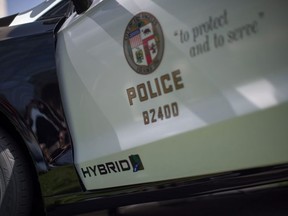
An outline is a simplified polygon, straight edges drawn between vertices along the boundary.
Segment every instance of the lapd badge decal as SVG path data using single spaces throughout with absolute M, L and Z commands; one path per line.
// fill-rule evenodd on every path
M 145 12 L 141 12 L 133 17 L 129 23 L 125 31 L 124 40 L 124 52 L 128 63 L 134 71 L 140 74 L 149 74 L 156 70 L 161 62 L 164 50 L 164 39 L 162 30 L 160 25 L 158 21 L 152 14 Z

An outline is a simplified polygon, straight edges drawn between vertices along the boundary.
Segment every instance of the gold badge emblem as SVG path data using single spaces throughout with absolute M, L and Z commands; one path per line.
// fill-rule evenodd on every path
M 162 29 L 158 21 L 152 14 L 145 12 L 141 12 L 133 17 L 129 23 L 125 31 L 124 40 L 124 52 L 128 63 L 133 70 L 140 74 L 149 74 L 157 69 L 161 62 L 164 50 L 164 38 L 163 34 Z

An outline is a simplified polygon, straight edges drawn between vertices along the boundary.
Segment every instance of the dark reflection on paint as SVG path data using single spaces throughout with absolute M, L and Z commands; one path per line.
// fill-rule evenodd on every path
M 26 146 L 34 163 L 38 175 L 42 196 L 52 196 L 56 194 L 71 193 L 82 191 L 76 171 L 73 164 L 72 142 L 70 136 L 63 112 L 59 88 L 58 78 L 56 73 L 55 54 L 55 44 L 56 38 L 53 31 L 57 27 L 58 23 L 64 20 L 60 13 L 65 11 L 63 7 L 69 7 L 69 0 L 64 0 L 64 5 L 60 4 L 48 13 L 39 21 L 11 27 L 0 27 L 0 124 L 9 127 L 12 133 L 18 134 L 22 144 Z
M 26 122 L 32 130 L 37 136 L 40 147 L 43 153 L 44 157 L 49 164 L 66 164 L 72 161 L 71 148 L 71 142 L 64 117 L 63 110 L 61 104 L 60 93 L 59 88 L 57 83 L 51 83 L 43 87 L 41 94 L 41 100 L 33 100 L 27 105 L 25 118 Z
M 36 165 L 45 163 L 51 167 L 56 165 L 59 166 L 73 163 L 71 142 L 64 116 L 60 96 L 58 80 L 56 73 L 55 56 L 55 38 L 53 31 L 59 20 L 55 19 L 48 21 L 39 21 L 13 27 L 8 27 L 0 28 L 0 114 L 5 115 L 19 132 L 27 146 L 32 156 L 33 160 L 37 161 Z M 7 107 L 12 107 L 16 114 L 11 113 L 8 115 Z M 36 167 L 39 172 L 43 172 L 44 166 Z M 27 137 L 22 134 L 32 134 Z M 6 100 L 5 104 L 1 103 Z

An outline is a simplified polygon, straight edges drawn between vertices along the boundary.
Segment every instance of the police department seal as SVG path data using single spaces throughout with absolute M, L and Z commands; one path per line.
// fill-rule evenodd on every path
M 124 53 L 128 63 L 134 71 L 140 74 L 149 74 L 156 70 L 161 62 L 164 50 L 164 38 L 161 26 L 157 19 L 151 14 L 146 12 L 141 12 L 133 17 L 126 28 L 124 36 L 124 43 L 123 41 L 124 49 Z

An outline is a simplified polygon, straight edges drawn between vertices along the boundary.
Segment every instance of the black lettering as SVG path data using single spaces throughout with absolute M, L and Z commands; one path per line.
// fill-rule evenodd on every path
M 205 25 L 205 28 L 204 29 L 206 34 L 213 30 L 213 19 L 210 15 L 209 20 Z
M 209 16 L 208 20 L 205 22 L 199 25 L 194 27 L 191 29 L 193 37 L 193 41 L 196 42 L 198 38 L 205 34 L 208 34 L 213 31 L 218 29 L 223 26 L 228 24 L 228 19 L 227 10 L 225 9 L 222 14 L 216 17 Z M 194 49 L 190 50 L 190 54 L 192 54 L 194 53 L 196 49 L 194 45 Z M 192 56 L 194 56 L 193 54 Z M 181 31 L 180 32 L 181 34 Z
M 240 27 L 228 32 L 227 34 L 228 42 L 230 43 L 238 41 L 244 39 L 244 37 L 248 37 L 252 35 L 257 33 L 258 31 L 257 27 L 258 25 L 257 21 L 252 22 L 254 23 L 244 25 Z
M 104 175 L 108 173 L 104 164 L 99 164 L 101 165 L 97 165 L 98 170 L 100 174 L 100 175 Z
M 88 166 L 88 168 L 92 171 L 95 176 L 97 176 L 96 171 L 96 166 L 95 165 L 92 167 Z
M 131 169 L 129 162 L 126 160 L 120 160 L 119 163 L 122 171 L 127 171 Z
M 192 29 L 193 36 L 193 40 L 195 43 L 197 39 L 200 34 L 198 28 L 199 27 L 195 27 L 193 28 Z
M 228 25 L 228 21 L 227 10 L 225 9 L 223 14 L 220 19 L 223 19 L 223 23 L 221 23 L 221 26 L 226 25 Z
M 207 52 L 211 50 L 210 49 L 209 37 L 207 34 L 205 37 L 205 41 L 203 43 L 199 43 L 191 47 L 189 53 L 191 57 L 195 57 L 196 56 Z
M 85 171 L 82 167 L 81 170 L 84 178 L 86 178 L 86 175 L 90 175 L 88 176 L 91 177 L 91 174 L 88 168 L 89 167 L 84 168 L 86 169 Z
M 258 23 L 259 22 L 255 21 L 251 24 L 251 30 L 255 35 L 258 31 L 258 27 L 257 29 L 258 25 Z
M 234 32 L 233 31 L 229 31 L 227 34 L 228 42 L 229 43 L 234 42 L 232 41 L 236 40 L 236 36 Z
M 120 168 L 118 163 L 119 162 L 115 161 L 115 164 L 118 172 L 120 172 Z
M 111 170 L 116 173 L 117 173 L 116 168 L 115 170 L 115 166 L 113 162 L 108 162 L 107 164 L 106 162 L 106 167 L 109 173 L 111 173 Z

